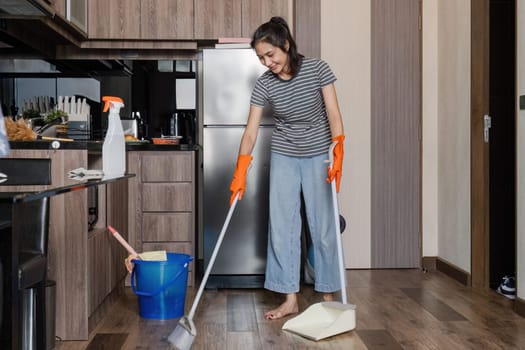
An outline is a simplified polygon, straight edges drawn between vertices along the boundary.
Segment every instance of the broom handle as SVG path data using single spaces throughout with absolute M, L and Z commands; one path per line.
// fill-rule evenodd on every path
M 340 227 L 339 210 L 337 196 L 336 187 L 336 183 L 335 179 L 331 181 L 332 199 L 333 206 L 334 212 L 334 217 L 336 229 L 335 231 L 336 237 L 338 260 L 339 268 L 339 272 L 341 287 L 341 292 L 342 300 L 343 304 L 347 304 L 346 284 L 344 262 L 342 243 L 341 236 Z M 338 143 L 334 141 L 330 147 L 329 151 L 330 169 L 333 165 L 333 150 Z
M 129 244 L 118 232 L 118 231 L 111 226 L 108 225 L 108 229 L 119 242 L 124 247 L 125 247 L 128 252 L 133 255 L 137 255 L 138 256 L 137 252 L 132 248 Z
M 205 272 L 204 276 L 194 300 L 192 306 L 188 315 L 188 319 L 192 320 L 201 297 L 205 286 L 214 264 L 217 255 L 233 213 L 238 201 L 239 193 L 238 191 L 229 210 L 221 231 L 216 243 L 209 263 Z

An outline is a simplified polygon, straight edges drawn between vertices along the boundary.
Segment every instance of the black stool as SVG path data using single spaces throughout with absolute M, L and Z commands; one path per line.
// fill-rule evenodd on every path
M 19 203 L 13 215 L 16 223 L 16 233 L 19 238 L 18 288 L 20 299 L 20 343 L 23 349 L 46 349 L 46 296 L 47 262 L 49 227 L 49 198 L 43 198 L 38 200 Z

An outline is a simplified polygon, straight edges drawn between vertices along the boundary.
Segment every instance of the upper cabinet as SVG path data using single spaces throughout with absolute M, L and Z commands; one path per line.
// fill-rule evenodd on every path
M 289 23 L 292 29 L 293 7 L 294 0 L 270 0 L 266 1 L 254 0 L 90 0 L 88 4 L 88 39 L 173 40 L 206 40 L 217 39 L 221 37 L 250 37 L 258 26 L 276 15 L 284 17 Z M 73 2 L 80 0 L 67 0 Z
M 125 39 L 148 40 L 176 40 L 193 39 L 193 0 L 90 0 L 88 10 L 89 15 L 88 34 L 89 39 Z
M 66 19 L 83 31 L 87 33 L 87 0 L 66 0 Z
M 195 38 L 202 39 L 216 39 L 220 37 L 242 37 L 241 8 L 242 10 L 242 0 L 195 0 Z
M 261 24 L 267 21 L 273 16 L 281 16 L 287 20 L 291 28 L 293 28 L 292 22 L 293 14 L 293 0 L 269 0 L 265 1 L 255 0 L 195 0 L 195 39 L 216 39 L 222 37 L 251 37 L 256 28 Z
M 140 39 L 149 39 L 153 40 L 158 39 L 170 40 L 179 39 L 193 39 L 194 14 L 193 7 L 194 0 L 141 0 L 140 23 Z
M 242 37 L 251 37 L 258 26 L 267 21 L 274 16 L 281 16 L 287 21 L 290 28 L 293 32 L 293 0 L 268 0 L 264 1 L 256 0 L 242 0 Z
M 88 2 L 88 35 L 89 39 L 140 39 L 140 26 L 141 0 L 92 0 Z

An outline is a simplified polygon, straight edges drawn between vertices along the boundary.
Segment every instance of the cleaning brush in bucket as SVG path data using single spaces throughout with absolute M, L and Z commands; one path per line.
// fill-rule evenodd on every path
M 148 261 L 167 261 L 167 254 L 165 250 L 153 251 L 143 252 L 139 255 L 120 234 L 120 233 L 111 226 L 108 226 L 108 229 L 112 234 L 126 249 L 131 255 L 138 257 L 138 259 Z

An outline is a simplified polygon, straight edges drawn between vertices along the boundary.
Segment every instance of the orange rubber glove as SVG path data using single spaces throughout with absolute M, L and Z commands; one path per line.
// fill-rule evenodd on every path
M 343 142 L 345 138 L 345 135 L 337 135 L 339 136 L 333 137 L 332 141 L 337 143 L 333 150 L 333 162 L 332 167 L 328 166 L 328 178 L 325 180 L 330 184 L 335 178 L 336 182 L 336 190 L 338 194 L 340 190 L 340 185 L 342 173 L 342 166 L 344 155 L 344 151 Z
M 236 167 L 230 187 L 230 191 L 232 192 L 230 200 L 230 206 L 232 205 L 236 195 L 239 191 L 239 196 L 238 200 L 242 199 L 245 190 L 246 184 L 246 177 L 247 171 L 253 157 L 250 155 L 239 155 L 238 158 Z

